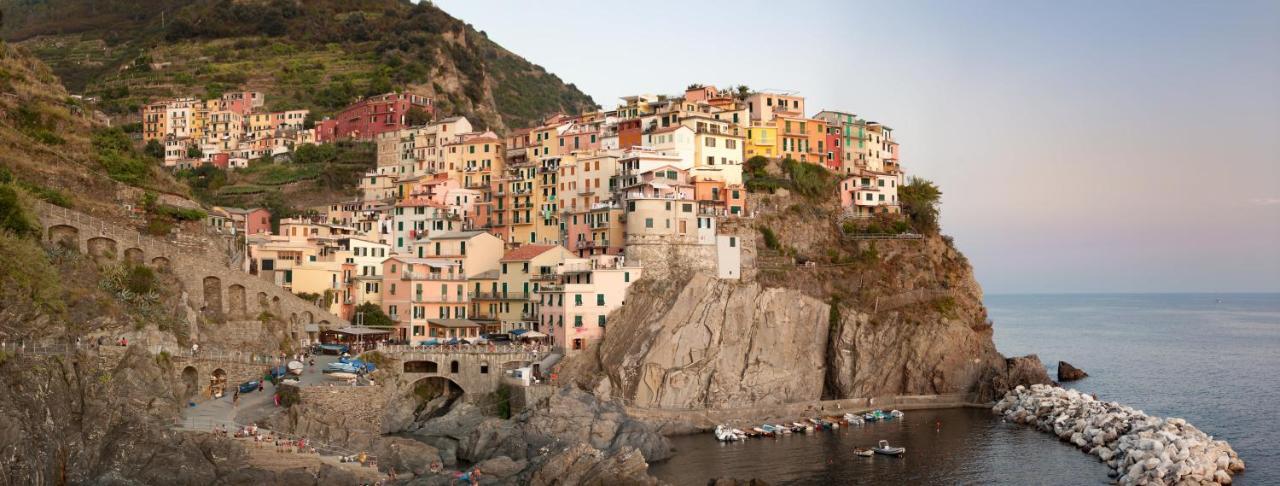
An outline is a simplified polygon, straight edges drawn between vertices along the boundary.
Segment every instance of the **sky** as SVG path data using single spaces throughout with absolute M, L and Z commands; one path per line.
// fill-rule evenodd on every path
M 894 128 L 906 173 L 934 180 L 943 189 L 943 227 L 969 259 L 987 293 L 1132 292 L 1280 292 L 1280 1 L 979 2 L 732 1 L 554 2 L 440 0 L 435 3 L 505 47 L 575 84 L 608 109 L 623 95 L 642 93 L 679 93 L 690 83 L 787 90 L 806 96 L 809 114 L 825 109 L 847 110 Z

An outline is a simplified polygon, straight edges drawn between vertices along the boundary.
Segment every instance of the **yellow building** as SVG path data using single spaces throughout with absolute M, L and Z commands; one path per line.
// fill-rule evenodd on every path
M 527 324 L 537 322 L 537 293 L 542 285 L 554 280 L 556 266 L 572 255 L 563 247 L 555 245 L 526 244 L 507 252 L 501 259 L 495 297 L 500 301 L 498 308 L 498 318 L 502 323 L 503 330 L 507 331 L 517 328 L 529 328 Z
M 777 134 L 777 127 L 771 122 L 753 122 L 750 128 L 746 130 L 747 136 L 745 147 L 745 158 L 749 159 L 756 156 L 761 156 L 769 158 L 774 158 L 778 156 L 780 143 Z

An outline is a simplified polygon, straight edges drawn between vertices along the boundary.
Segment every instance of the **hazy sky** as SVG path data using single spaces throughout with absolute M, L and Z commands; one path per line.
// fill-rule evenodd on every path
M 544 2 L 449 0 L 435 2 L 508 48 L 570 81 L 608 108 L 616 105 L 618 96 L 642 92 L 676 93 L 692 82 L 792 90 L 806 96 L 811 113 L 827 108 L 851 111 L 895 128 L 906 172 L 939 182 L 944 191 L 943 224 L 972 262 L 987 292 L 1280 291 L 1280 2 L 910 2 L 702 1 Z

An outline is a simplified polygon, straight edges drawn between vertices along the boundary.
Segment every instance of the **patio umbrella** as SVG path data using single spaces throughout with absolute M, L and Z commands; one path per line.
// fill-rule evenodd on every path
M 529 331 L 520 335 L 521 338 L 530 339 L 539 339 L 548 337 L 548 335 L 537 331 Z

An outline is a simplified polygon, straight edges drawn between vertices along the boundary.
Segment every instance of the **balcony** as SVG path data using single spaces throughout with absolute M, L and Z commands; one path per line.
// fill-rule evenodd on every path
M 401 281 L 410 281 L 427 280 L 438 281 L 465 280 L 465 275 L 458 273 L 420 272 L 414 272 L 406 271 L 401 274 Z
M 455 295 L 440 295 L 442 296 L 419 294 L 414 294 L 410 300 L 414 303 L 464 303 L 468 301 L 462 297 Z
M 530 296 L 530 293 L 520 292 L 469 292 L 468 294 L 471 299 L 476 300 L 528 300 Z
M 595 248 L 599 246 L 607 247 L 608 245 L 607 241 L 602 242 L 598 242 L 591 240 L 585 240 L 576 242 L 575 247 L 578 249 L 584 249 Z

